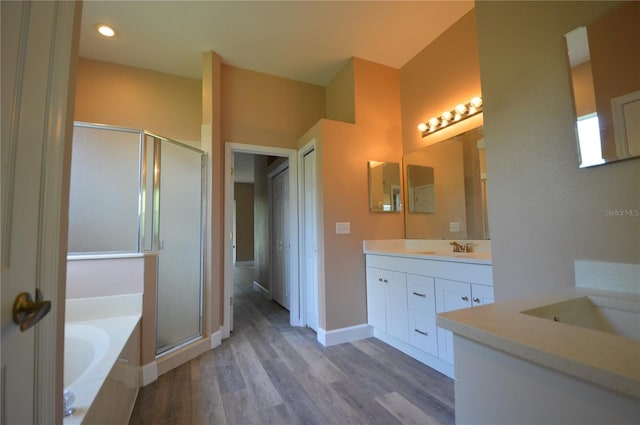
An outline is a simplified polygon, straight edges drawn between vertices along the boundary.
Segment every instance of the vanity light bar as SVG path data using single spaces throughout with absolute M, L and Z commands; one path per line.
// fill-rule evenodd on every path
M 422 132 L 422 138 L 446 127 L 451 124 L 456 123 L 475 115 L 483 110 L 482 106 L 483 102 L 481 97 L 475 97 L 465 104 L 459 104 L 452 110 L 443 112 L 441 116 L 431 118 L 428 122 L 419 124 L 418 129 Z

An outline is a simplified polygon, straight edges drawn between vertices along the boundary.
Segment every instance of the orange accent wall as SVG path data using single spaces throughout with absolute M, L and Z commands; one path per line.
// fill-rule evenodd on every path
M 123 65 L 81 58 L 79 59 L 74 120 L 147 130 L 162 136 L 186 142 L 199 142 L 201 133 L 201 81 Z
M 441 115 L 443 111 L 450 110 L 460 103 L 468 102 L 472 97 L 481 95 L 480 72 L 475 9 L 472 9 L 400 69 L 400 92 L 402 108 L 402 122 L 403 152 L 408 153 L 420 149 L 424 144 L 417 126 L 421 122 L 427 121 L 432 117 Z
M 399 70 L 359 59 L 355 57 L 346 69 L 353 68 L 353 79 L 356 124 L 323 120 L 299 141 L 299 147 L 316 137 L 319 174 L 320 212 L 319 217 L 323 245 L 318 247 L 324 262 L 324 268 L 320 272 L 320 326 L 326 331 L 366 323 L 366 296 L 364 256 L 362 252 L 362 241 L 366 239 L 398 239 L 404 236 L 403 217 L 402 212 L 388 213 L 373 213 L 369 211 L 367 162 L 371 160 L 395 162 L 401 162 L 402 158 L 400 123 Z M 335 234 L 335 222 L 351 222 L 351 234 Z M 349 93 L 333 93 L 342 98 Z
M 323 87 L 230 66 L 222 65 L 222 100 L 221 121 L 223 142 L 232 142 L 284 148 L 294 148 L 299 137 L 325 115 L 325 92 Z

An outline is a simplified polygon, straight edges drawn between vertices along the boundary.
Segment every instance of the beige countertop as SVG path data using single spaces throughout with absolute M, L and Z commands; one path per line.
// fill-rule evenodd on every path
M 583 296 L 606 298 L 609 302 L 630 305 L 636 310 L 640 304 L 640 295 L 580 288 L 570 288 L 559 292 L 539 297 L 505 301 L 487 305 L 438 314 L 437 324 L 463 337 L 554 370 L 635 398 L 640 400 L 640 341 L 618 335 L 521 313 L 528 310 Z
M 463 252 L 453 252 L 453 248 L 449 244 L 449 240 L 374 240 L 370 241 L 364 241 L 363 248 L 364 254 L 381 255 L 420 259 L 425 259 L 488 265 L 492 265 L 489 245 L 489 241 L 460 241 L 466 243 L 473 243 L 475 248 L 474 252 L 469 253 Z

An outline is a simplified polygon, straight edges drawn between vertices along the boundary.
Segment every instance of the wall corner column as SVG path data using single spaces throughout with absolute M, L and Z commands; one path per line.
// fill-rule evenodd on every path
M 222 140 L 221 125 L 221 83 L 222 61 L 220 56 L 212 51 L 203 53 L 202 86 L 202 112 L 201 147 L 207 154 L 207 204 L 205 254 L 205 274 L 204 297 L 206 317 L 204 330 L 206 336 L 218 331 L 223 323 L 223 310 L 224 270 L 223 258 L 224 224 L 224 144 Z

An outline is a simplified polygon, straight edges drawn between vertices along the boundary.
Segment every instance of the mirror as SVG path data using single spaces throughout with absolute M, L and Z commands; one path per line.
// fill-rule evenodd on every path
M 579 162 L 581 168 L 634 157 L 640 156 L 640 57 L 637 52 L 640 35 L 640 2 L 633 1 L 624 4 L 586 26 L 578 27 L 565 35 L 569 60 L 577 125 Z
M 432 167 L 409 164 L 407 166 L 408 204 L 410 213 L 435 213 L 435 198 L 434 175 L 434 170 Z
M 404 156 L 407 186 L 406 196 L 409 207 L 405 212 L 405 238 L 413 239 L 489 239 L 489 230 L 487 216 L 487 183 L 483 128 L 479 127 L 447 139 L 430 145 Z M 417 201 L 415 198 L 417 187 L 420 193 Z
M 400 167 L 398 163 L 370 161 L 368 163 L 369 191 L 370 212 L 398 212 L 402 210 L 402 200 L 400 186 Z

